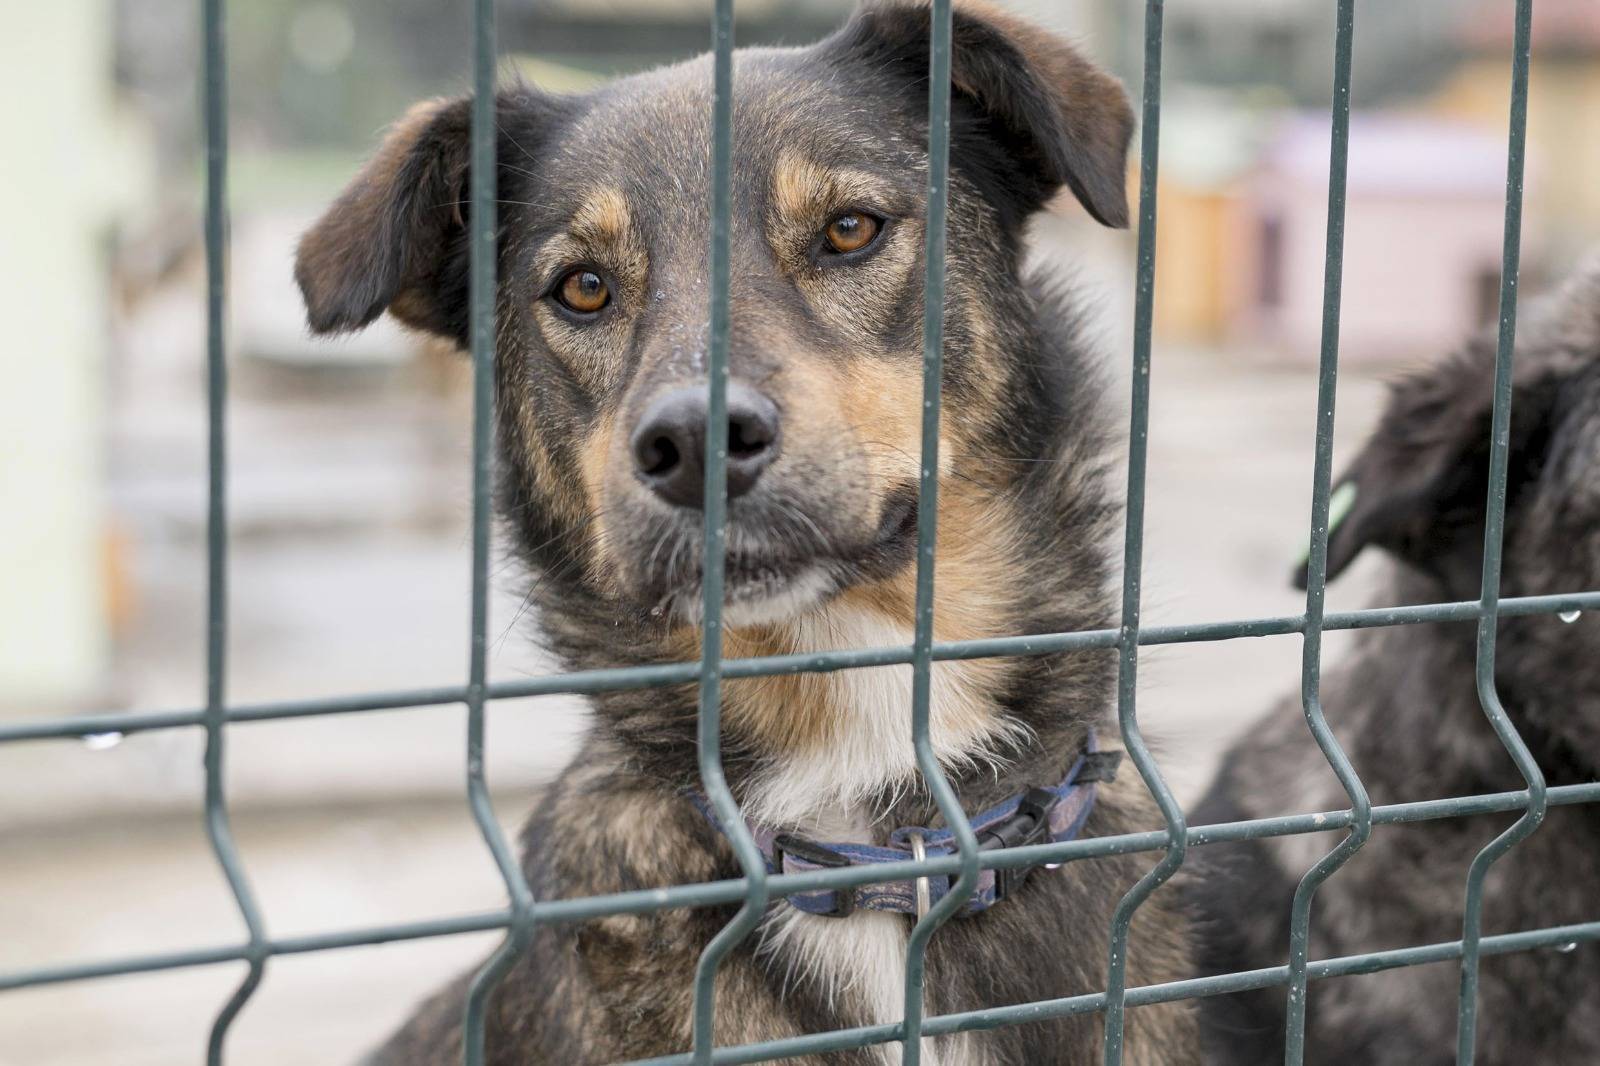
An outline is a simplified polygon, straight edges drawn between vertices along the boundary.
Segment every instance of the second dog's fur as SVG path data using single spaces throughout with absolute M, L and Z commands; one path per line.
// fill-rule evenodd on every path
M 1341 481 L 1356 491 L 1355 506 L 1330 534 L 1329 572 L 1336 575 L 1364 546 L 1379 546 L 1396 559 L 1380 600 L 1385 604 L 1475 600 L 1479 596 L 1490 434 L 1494 338 L 1485 334 L 1460 354 L 1399 384 L 1377 431 Z M 1600 589 L 1600 269 L 1590 269 L 1554 298 L 1524 315 L 1515 370 L 1502 592 L 1507 597 Z M 1367 631 L 1321 685 L 1326 716 L 1377 804 L 1516 790 L 1524 783 L 1483 715 L 1475 682 L 1475 623 L 1407 625 Z M 1512 816 L 1501 815 L 1377 827 L 1363 849 L 1316 892 L 1311 914 L 1313 959 L 1459 939 L 1467 865 Z M 1600 618 L 1589 614 L 1570 622 L 1546 615 L 1501 619 L 1495 658 L 1495 689 L 1552 786 L 1600 777 Z M 1330 1066 L 1444 1066 L 1455 1061 L 1458 962 L 1311 982 L 1305 1061 Z M 1600 1063 L 1600 947 L 1584 943 L 1573 948 L 1482 958 L 1477 1066 Z M 1204 968 L 1214 973 L 1282 965 L 1287 958 L 1289 905 L 1297 881 L 1338 839 L 1322 834 L 1202 848 L 1190 885 L 1201 918 Z M 1484 895 L 1486 935 L 1600 919 L 1600 822 L 1592 807 L 1551 807 L 1546 823 L 1493 867 Z M 1227 755 L 1219 779 L 1190 820 L 1196 824 L 1345 808 L 1349 802 L 1308 735 L 1297 700 L 1285 703 Z M 1211 1063 L 1261 1066 L 1284 1061 L 1284 991 L 1278 988 L 1202 1001 Z

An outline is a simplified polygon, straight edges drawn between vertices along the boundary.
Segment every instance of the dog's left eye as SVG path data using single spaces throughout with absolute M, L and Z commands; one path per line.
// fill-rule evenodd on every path
M 594 314 L 601 310 L 609 303 L 610 295 L 608 287 L 603 279 L 593 271 L 582 268 L 569 272 L 557 286 L 554 294 L 557 300 L 570 310 L 580 314 Z
M 832 220 L 825 229 L 823 235 L 828 248 L 836 254 L 845 254 L 859 251 L 871 245 L 876 239 L 882 229 L 880 220 L 862 212 L 851 211 L 840 215 Z

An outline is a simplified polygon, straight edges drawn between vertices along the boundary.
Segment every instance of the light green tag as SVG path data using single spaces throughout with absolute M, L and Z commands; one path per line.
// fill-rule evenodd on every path
M 1341 484 L 1334 489 L 1329 500 L 1329 534 L 1330 538 L 1351 512 L 1357 499 L 1357 485 L 1354 479 Z M 1302 548 L 1298 558 L 1298 565 L 1306 567 L 1309 563 L 1309 542 Z

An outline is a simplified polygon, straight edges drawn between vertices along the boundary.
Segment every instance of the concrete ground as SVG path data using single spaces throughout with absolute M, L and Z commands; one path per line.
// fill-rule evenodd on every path
M 275 397 L 245 376 L 234 419 L 231 699 L 250 700 L 458 683 L 467 663 L 466 421 L 456 389 L 422 402 L 410 384 L 358 401 L 332 388 Z M 229 779 L 240 849 L 274 937 L 495 909 L 504 903 L 498 880 L 462 799 L 463 715 L 457 706 L 245 725 L 230 730 Z M 194 730 L 134 737 L 113 746 L 62 741 L 0 748 L 0 971 L 237 942 L 242 929 L 207 847 L 198 812 L 200 736 Z M 1295 613 L 1303 604 L 1286 580 L 1308 525 L 1315 378 L 1308 367 L 1267 366 L 1216 352 L 1158 348 L 1153 380 L 1145 583 L 1147 625 Z M 107 700 L 138 709 L 195 705 L 203 679 L 198 396 L 168 375 L 147 402 L 123 403 L 115 436 L 125 447 L 113 491 L 134 543 L 130 580 L 138 605 Z M 276 958 L 228 1041 L 231 1066 L 345 1063 L 392 1027 L 424 992 L 483 955 L 496 938 L 490 934 Z M 10 992 L 0 996 L 0 1066 L 173 1066 L 200 1061 L 210 1020 L 243 973 L 229 964 Z M 1228 739 L 1297 682 L 1301 645 L 1293 637 L 1146 649 L 1140 666 L 1141 718 L 1180 797 L 1195 797 Z M 496 703 L 490 717 L 490 774 L 507 827 L 521 820 L 539 783 L 567 757 L 582 715 L 570 701 Z M 544 671 L 514 622 L 520 604 L 500 572 L 493 619 L 495 677 Z M 1347 374 L 1338 399 L 1341 462 L 1375 420 L 1383 389 L 1373 378 Z M 1331 608 L 1361 605 L 1366 571 L 1360 566 L 1330 591 Z M 1105 349 L 1123 361 L 1128 347 L 1112 322 Z

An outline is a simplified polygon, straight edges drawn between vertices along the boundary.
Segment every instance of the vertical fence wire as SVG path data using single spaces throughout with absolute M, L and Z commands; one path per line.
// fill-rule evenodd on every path
M 1509 455 L 1512 384 L 1520 256 L 1533 0 L 1517 0 L 1513 51 L 1503 255 L 1491 436 L 1491 449 L 1476 656 L 1476 685 L 1484 713 L 1526 781 L 1530 801 L 1524 814 L 1476 855 L 1469 869 L 1465 892 L 1457 1039 L 1457 1066 L 1470 1066 L 1474 1062 L 1483 886 L 1490 867 L 1509 849 L 1532 833 L 1543 820 L 1547 805 L 1546 783 L 1542 772 L 1507 715 L 1499 697 L 1494 674 Z
M 485 1060 L 485 1016 L 493 989 L 522 952 L 532 934 L 534 914 L 531 892 L 518 862 L 495 817 L 485 775 L 488 597 L 488 573 L 492 525 L 490 512 L 496 323 L 497 256 L 496 57 L 494 0 L 475 0 L 473 44 L 474 92 L 471 115 L 469 304 L 473 394 L 472 447 L 471 612 L 469 647 L 469 678 L 465 702 L 467 713 L 467 792 L 471 813 L 502 877 L 512 908 L 506 937 L 469 984 L 463 1019 L 463 1055 L 466 1066 L 481 1066 Z
M 1348 163 L 1355 0 L 1339 0 L 1337 11 L 1323 305 L 1310 540 L 1308 555 L 1306 613 L 1302 652 L 1302 705 L 1307 726 L 1350 800 L 1352 820 L 1346 837 L 1306 873 L 1294 892 L 1291 910 L 1285 1046 L 1285 1066 L 1300 1066 L 1303 1061 L 1308 989 L 1309 935 L 1312 902 L 1316 890 L 1363 846 L 1371 833 L 1371 802 L 1358 775 L 1328 726 L 1321 701 L 1320 684 L 1338 362 Z
M 1139 906 L 1180 868 L 1187 850 L 1187 827 L 1181 807 L 1163 779 L 1137 725 L 1136 702 L 1154 294 L 1164 0 L 1146 0 L 1137 277 L 1134 329 L 1121 615 L 1117 645 L 1119 653 L 1117 708 L 1122 741 L 1163 815 L 1169 840 L 1162 859 L 1119 900 L 1110 924 L 1103 1052 L 1105 1066 L 1122 1063 L 1125 1025 L 1126 969 L 1131 921 Z
M 713 15 L 713 129 L 711 163 L 709 276 L 708 397 L 704 483 L 704 520 L 702 570 L 702 640 L 697 728 L 698 766 L 703 789 L 731 841 L 745 879 L 745 898 L 738 912 L 704 949 L 697 964 L 693 996 L 693 1061 L 699 1066 L 712 1062 L 716 973 L 721 961 L 759 924 L 768 902 L 766 861 L 747 826 L 725 778 L 721 759 L 720 700 L 726 525 L 727 398 L 731 259 L 730 241 L 733 90 L 733 0 L 716 0 Z
M 933 932 L 966 903 L 979 878 L 977 838 L 956 794 L 944 774 L 932 744 L 930 731 L 932 654 L 934 630 L 940 422 L 942 393 L 945 267 L 949 175 L 952 9 L 950 0 L 932 0 L 929 51 L 927 192 L 923 326 L 923 399 L 918 507 L 915 611 L 912 656 L 913 683 L 911 712 L 914 750 L 918 768 L 955 841 L 961 861 L 959 873 L 947 891 L 915 924 L 907 942 L 902 1058 L 903 1066 L 917 1066 L 920 1061 L 926 950 Z
M 268 952 L 264 925 L 238 853 L 227 811 L 225 769 L 227 640 L 228 636 L 226 469 L 226 409 L 227 391 L 226 336 L 227 201 L 227 83 L 224 0 L 202 0 L 203 70 L 203 103 L 206 162 L 204 238 L 206 246 L 208 455 L 206 683 L 204 775 L 204 805 L 207 836 L 248 932 L 247 975 L 215 1017 L 208 1039 L 208 1066 L 221 1066 L 227 1030 L 262 979 Z

